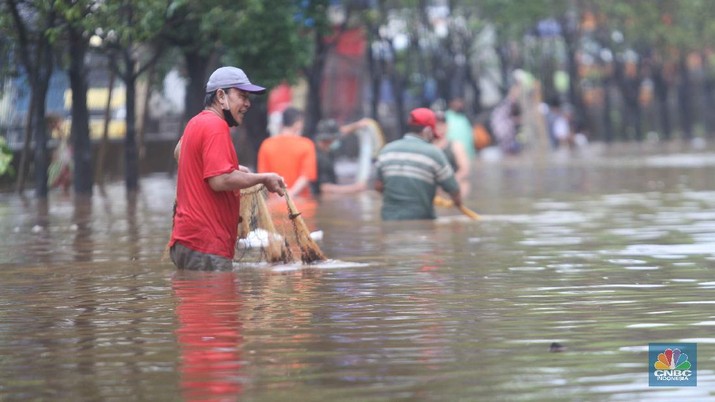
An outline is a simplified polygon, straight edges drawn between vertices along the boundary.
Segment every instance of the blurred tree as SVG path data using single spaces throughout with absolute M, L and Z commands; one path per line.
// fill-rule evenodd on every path
M 25 144 L 21 156 L 17 186 L 18 192 L 22 193 L 24 189 L 26 170 L 26 160 L 29 153 L 30 139 L 34 138 L 34 155 L 35 191 L 38 198 L 46 198 L 48 194 L 48 174 L 47 129 L 45 120 L 46 108 L 46 98 L 49 86 L 49 81 L 55 65 L 55 61 L 53 57 L 53 39 L 47 32 L 56 27 L 59 21 L 55 6 L 56 1 L 5 0 L 3 4 L 2 16 L 2 29 L 7 38 L 11 38 L 17 45 L 16 54 L 27 76 L 31 90 L 29 111 L 27 117 Z
M 311 61 L 311 42 L 308 37 L 310 33 L 324 16 L 312 8 L 324 0 L 307 0 L 299 2 L 288 0 L 247 0 L 233 23 L 231 31 L 223 31 L 221 38 L 225 50 L 223 60 L 228 64 L 240 66 L 245 70 L 252 80 L 270 89 L 283 81 L 293 84 Z M 243 128 L 251 135 L 256 153 L 263 139 L 267 137 L 267 96 L 253 97 L 253 105 L 246 117 Z M 305 132 L 312 136 L 310 100 L 307 104 Z M 309 88 L 308 99 L 314 95 Z M 313 60 L 322 56 L 315 54 Z
M 505 95 L 508 90 L 508 85 L 511 80 L 508 74 L 516 68 L 524 68 L 536 73 L 539 64 L 526 65 L 527 61 L 524 57 L 524 52 L 518 50 L 518 43 L 523 40 L 525 34 L 533 30 L 541 20 L 545 20 L 551 17 L 563 18 L 566 14 L 568 4 L 567 0 L 533 0 L 526 2 L 506 2 L 499 0 L 483 0 L 476 5 L 478 15 L 494 26 L 497 34 L 497 48 L 501 58 L 502 80 L 504 86 L 502 90 Z
M 176 48 L 183 59 L 182 74 L 187 78 L 187 89 L 185 93 L 183 122 L 187 121 L 203 108 L 203 96 L 205 84 L 212 68 L 216 64 L 222 48 L 221 31 L 235 31 L 235 24 L 243 4 L 239 1 L 223 1 L 213 2 L 211 6 L 207 8 L 205 4 L 186 0 L 172 1 L 167 11 L 167 19 L 165 28 L 162 34 L 168 44 Z M 179 63 L 173 63 L 175 67 Z
M 164 48 L 159 41 L 166 26 L 169 10 L 172 4 L 162 0 L 107 0 L 97 15 L 98 28 L 96 34 L 102 38 L 102 48 L 111 55 L 110 60 L 115 62 L 109 66 L 124 83 L 126 92 L 126 130 L 124 144 L 125 181 L 127 190 L 131 192 L 138 190 L 139 178 L 137 136 L 137 127 L 136 86 L 138 78 L 154 65 L 162 54 Z
M 342 10 L 343 14 L 342 21 L 337 26 L 331 23 L 328 14 L 330 0 L 308 0 L 302 11 L 306 36 L 310 37 L 311 55 L 310 63 L 301 67 L 302 72 L 307 81 L 308 91 L 306 102 L 306 118 L 304 131 L 312 136 L 315 132 L 318 122 L 322 117 L 322 99 L 321 92 L 327 58 L 329 53 L 335 46 L 351 22 L 351 15 L 353 11 L 354 1 L 345 1 Z
M 64 54 L 61 60 L 66 67 L 69 77 L 72 95 L 71 124 L 71 137 L 74 163 L 73 178 L 74 191 L 78 194 L 91 195 L 93 186 L 92 153 L 89 128 L 89 112 L 87 102 L 87 96 L 88 88 L 86 58 L 89 46 L 89 40 L 95 29 L 94 13 L 98 8 L 95 1 L 89 0 L 58 0 L 55 5 L 60 22 L 55 28 L 48 30 L 48 34 L 61 44 L 60 48 L 64 49 Z

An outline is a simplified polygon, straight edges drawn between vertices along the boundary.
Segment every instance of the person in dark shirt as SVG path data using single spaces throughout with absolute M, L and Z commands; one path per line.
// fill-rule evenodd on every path
M 364 182 L 358 182 L 350 184 L 338 184 L 337 175 L 335 171 L 335 156 L 333 150 L 333 146 L 343 133 L 335 120 L 331 119 L 327 119 L 319 122 L 316 132 L 315 140 L 316 148 L 317 170 L 317 180 L 312 183 L 312 188 L 315 195 L 332 193 L 335 194 L 344 194 L 353 193 L 365 190 L 366 186 Z

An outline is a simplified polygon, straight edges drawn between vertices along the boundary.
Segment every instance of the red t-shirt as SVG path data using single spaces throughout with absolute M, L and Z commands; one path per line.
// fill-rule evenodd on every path
M 300 176 L 305 176 L 309 182 L 317 180 L 317 163 L 315 145 L 311 139 L 304 137 L 292 135 L 279 135 L 279 136 L 267 138 L 261 144 L 257 158 L 257 172 L 274 172 L 282 176 L 288 188 L 292 187 Z M 308 184 L 300 194 L 302 196 L 310 196 L 310 187 Z
M 170 246 L 177 242 L 193 250 L 232 259 L 234 255 L 240 204 L 240 191 L 214 191 L 208 184 L 209 178 L 231 172 L 238 169 L 238 160 L 227 123 L 213 112 L 204 110 L 189 121 L 182 135 L 177 178 L 176 210 Z

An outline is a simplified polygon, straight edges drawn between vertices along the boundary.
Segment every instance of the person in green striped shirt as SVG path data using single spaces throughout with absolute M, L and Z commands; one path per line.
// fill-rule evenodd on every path
M 436 217 L 433 201 L 438 187 L 442 188 L 452 199 L 455 206 L 459 207 L 461 203 L 460 189 L 452 169 L 443 151 L 430 142 L 439 134 L 435 129 L 436 117 L 432 110 L 425 108 L 418 108 L 411 111 L 408 122 L 408 132 L 400 139 L 387 144 L 381 149 L 376 162 L 376 190 L 382 193 L 383 201 L 381 216 L 383 220 L 409 220 L 432 219 Z

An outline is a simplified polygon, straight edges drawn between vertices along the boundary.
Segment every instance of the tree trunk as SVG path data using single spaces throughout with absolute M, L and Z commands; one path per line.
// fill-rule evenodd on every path
M 406 119 L 407 111 L 405 110 L 404 89 L 404 80 L 393 70 L 391 77 L 392 87 L 395 93 L 396 109 L 397 118 L 396 119 L 397 127 L 396 138 L 385 139 L 388 141 L 395 139 L 401 138 L 406 131 Z
M 611 115 L 612 109 L 612 105 L 610 92 L 610 87 L 611 77 L 604 77 L 602 80 L 602 85 L 604 97 L 603 110 L 603 138 L 606 143 L 611 143 L 613 140 L 613 124 Z
M 45 120 L 46 108 L 45 102 L 49 85 L 49 79 L 52 71 L 51 62 L 49 62 L 49 66 L 40 66 L 42 71 L 33 86 L 33 102 L 35 103 L 33 116 L 34 138 L 34 158 L 35 180 L 35 190 L 37 198 L 46 198 L 48 195 L 48 162 L 47 139 L 47 125 Z
M 672 131 L 670 115 L 670 110 L 668 106 L 669 87 L 667 79 L 662 65 L 658 65 L 655 70 L 654 75 L 654 91 L 658 106 L 658 114 L 660 118 L 660 128 L 662 132 L 664 140 L 669 141 L 672 135 Z
M 191 52 L 184 55 L 188 81 L 184 101 L 184 116 L 181 126 L 182 132 L 184 124 L 203 109 L 203 104 L 205 92 L 205 86 L 209 73 L 208 69 L 212 58 L 203 56 L 196 52 Z
M 29 165 L 28 160 L 31 153 L 31 144 L 33 129 L 34 102 L 32 99 L 33 94 L 30 94 L 30 100 L 29 109 L 25 118 L 26 124 L 24 132 L 24 143 L 19 162 L 18 171 L 17 191 L 20 195 L 23 193 L 27 176 L 29 169 Z
M 472 109 L 471 111 L 473 116 L 479 116 L 483 109 L 481 101 L 482 95 L 481 86 L 479 85 L 478 78 L 475 78 L 471 69 L 467 68 L 466 71 L 466 79 L 469 86 L 472 89 L 474 98 L 472 104 Z
M 593 131 L 593 127 L 588 127 L 587 123 L 589 119 L 579 86 L 580 80 L 578 69 L 579 64 L 575 57 L 578 50 L 578 46 L 579 32 L 566 20 L 562 20 L 562 27 L 569 27 L 564 30 L 563 38 L 565 42 L 567 63 L 567 68 L 569 80 L 568 91 L 568 100 L 573 105 L 574 111 L 574 119 L 585 127 L 586 131 Z
M 35 39 L 28 35 L 29 27 L 27 19 L 22 17 L 17 2 L 8 2 L 8 10 L 18 35 L 19 49 L 18 53 L 31 88 L 31 104 L 29 108 L 27 133 L 32 133 L 34 138 L 34 157 L 35 183 L 36 196 L 41 199 L 46 199 L 48 194 L 48 184 L 47 135 L 45 117 L 46 107 L 45 103 L 49 86 L 49 82 L 53 69 L 52 47 L 47 35 L 41 34 Z M 56 13 L 52 10 L 35 22 L 34 27 L 43 33 L 48 28 L 55 27 Z M 24 188 L 25 175 L 22 171 L 21 180 L 18 184 L 18 191 L 22 192 Z M 27 140 L 31 137 L 27 134 L 25 152 L 29 148 Z M 21 170 L 25 168 L 25 161 L 21 161 Z
M 113 90 L 115 85 L 116 77 L 114 66 L 110 66 L 109 71 L 108 95 L 107 102 L 105 106 L 103 124 L 103 130 L 101 142 L 98 151 L 97 159 L 95 180 L 100 186 L 104 186 L 104 177 L 105 159 L 108 145 L 109 127 L 111 119 L 111 106 Z M 110 65 L 114 62 L 110 59 Z
M 317 31 L 314 35 L 315 52 L 315 56 L 312 64 L 307 72 L 308 89 L 306 102 L 305 121 L 305 132 L 313 136 L 318 123 L 322 117 L 321 102 L 322 96 L 321 89 L 322 79 L 329 47 L 325 43 L 325 39 L 321 33 Z
M 369 110 L 370 116 L 374 119 L 378 119 L 378 110 L 380 99 L 380 87 L 382 75 L 380 66 L 381 60 L 379 59 L 375 59 L 372 48 L 373 42 L 378 41 L 378 35 L 376 34 L 376 30 L 374 26 L 368 26 L 368 45 L 366 53 L 368 71 L 368 75 L 370 83 L 371 95 Z
M 149 113 L 148 114 L 150 100 L 155 77 L 155 68 L 156 64 L 152 64 L 148 71 L 147 76 L 146 90 L 142 105 L 142 111 L 141 118 L 138 130 L 138 157 L 140 161 L 144 160 L 146 151 L 145 136 Z
M 685 56 L 681 56 L 679 63 L 679 68 L 680 82 L 678 88 L 678 102 L 680 114 L 681 126 L 683 133 L 683 138 L 686 140 L 691 140 L 693 136 L 693 130 L 691 96 L 691 90 L 690 75 L 686 61 Z
M 91 159 L 92 153 L 89 131 L 89 113 L 87 103 L 87 95 L 88 87 L 85 57 L 88 45 L 81 32 L 69 29 L 70 39 L 69 49 L 71 57 L 69 75 L 72 92 L 72 113 L 71 139 L 73 146 L 74 172 L 73 178 L 75 194 L 91 195 L 93 186 L 92 163 Z
M 242 129 L 251 146 L 250 152 L 243 149 L 236 149 L 240 155 L 239 160 L 240 164 L 246 166 L 257 166 L 257 156 L 258 150 L 263 140 L 268 137 L 267 124 L 268 126 L 267 113 L 267 101 L 264 96 L 253 98 L 251 107 L 245 116 Z
M 715 105 L 715 77 L 713 77 L 712 65 L 707 54 L 703 54 L 702 59 L 704 63 L 703 94 L 703 103 L 702 107 L 704 124 L 706 133 L 705 134 L 707 138 L 712 138 L 715 134 L 715 116 L 711 113 L 708 112 L 712 110 Z
M 138 190 L 138 178 L 139 174 L 138 169 L 138 153 L 136 141 L 136 86 L 135 63 L 128 51 L 125 51 L 125 65 L 126 69 L 124 79 L 126 87 L 126 114 L 125 155 L 125 176 L 126 188 L 129 193 Z

